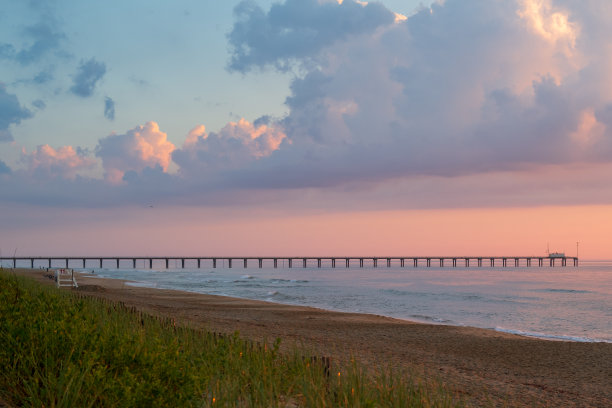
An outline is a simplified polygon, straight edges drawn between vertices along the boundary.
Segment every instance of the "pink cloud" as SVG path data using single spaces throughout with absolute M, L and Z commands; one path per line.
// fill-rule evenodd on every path
M 288 113 L 281 123 L 291 145 L 284 144 L 279 152 L 240 173 L 240 177 L 248 176 L 248 186 L 337 186 L 351 182 L 377 181 L 433 175 L 453 176 L 528 169 L 538 166 L 612 161 L 612 82 L 610 74 L 610 10 L 599 0 L 577 3 L 556 0 L 511 0 L 505 1 L 447 0 L 422 9 L 405 20 L 381 24 L 373 31 L 359 31 L 347 37 L 335 37 L 319 19 L 309 27 L 314 36 L 331 36 L 303 57 L 287 53 L 300 46 L 301 38 L 286 36 L 286 30 L 272 31 L 273 41 L 266 37 L 231 37 L 235 50 L 233 58 L 247 65 L 239 70 L 246 71 L 263 66 L 282 68 L 289 59 L 302 69 L 293 79 L 287 101 Z M 238 20 L 234 27 L 237 34 L 249 21 L 254 31 L 276 23 L 273 6 L 267 14 L 254 9 L 240 10 L 250 18 Z M 282 5 L 283 12 L 298 20 L 302 13 L 299 2 L 285 1 Z M 263 64 L 257 53 L 260 49 L 269 51 Z M 283 48 L 270 48 L 274 40 L 282 40 Z M 323 3 L 312 2 L 311 7 L 323 10 Z
M 22 160 L 26 162 L 30 172 L 49 177 L 58 177 L 70 179 L 74 179 L 78 172 L 92 168 L 95 164 L 95 160 L 77 151 L 71 146 L 63 146 L 55 149 L 47 144 L 38 146 L 34 152 L 28 154 L 24 151 L 22 154 Z
M 129 171 L 140 172 L 148 167 L 153 168 L 160 166 L 163 171 L 167 172 L 175 146 L 167 140 L 167 134 L 159 130 L 159 126 L 156 122 L 150 121 L 141 126 L 137 126 L 124 134 L 110 135 L 100 140 L 96 149 L 96 156 L 101 158 L 107 181 L 114 183 L 120 183 L 125 173 Z
M 285 133 L 276 126 L 270 126 L 263 124 L 255 125 L 242 118 L 237 122 L 230 122 L 219 132 L 223 137 L 241 141 L 243 146 L 247 148 L 253 156 L 258 158 L 268 156 L 274 151 L 277 150 L 282 142 L 286 137 Z
M 207 135 L 205 126 L 203 125 L 199 125 L 195 127 L 189 132 L 183 145 L 183 147 L 187 147 L 195 145 L 198 141 L 199 138 L 206 139 L 208 135 Z
M 206 133 L 204 125 L 197 126 L 190 131 L 182 148 L 175 151 L 172 157 L 184 174 L 195 170 L 198 174 L 200 169 L 215 170 L 221 170 L 241 167 L 252 161 L 270 156 L 274 151 L 278 150 L 287 137 L 281 126 L 275 123 L 270 124 L 265 120 L 258 120 L 252 123 L 243 118 L 236 122 L 230 122 L 218 132 Z

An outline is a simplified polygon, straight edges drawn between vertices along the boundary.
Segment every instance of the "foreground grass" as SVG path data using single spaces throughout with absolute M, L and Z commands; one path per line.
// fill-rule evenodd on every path
M 402 376 L 386 374 L 373 377 L 356 364 L 345 370 L 329 372 L 325 367 L 296 351 L 291 355 L 278 353 L 279 339 L 273 345 L 256 345 L 237 336 L 224 336 L 177 326 L 170 320 L 143 314 L 117 303 L 110 303 L 45 286 L 0 269 L 0 397 L 17 406 L 36 407 L 162 407 L 204 406 L 295 407 L 378 407 L 449 407 L 455 405 L 443 390 L 414 384 L 416 380 Z

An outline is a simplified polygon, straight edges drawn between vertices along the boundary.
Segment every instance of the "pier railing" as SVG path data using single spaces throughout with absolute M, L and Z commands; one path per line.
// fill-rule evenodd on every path
M 570 264 L 577 268 L 579 262 L 578 257 L 564 256 L 446 256 L 371 256 L 364 257 L 358 256 L 294 256 L 269 256 L 264 257 L 256 256 L 185 257 L 163 256 L 119 256 L 15 256 L 11 257 L 0 257 L 0 265 L 7 261 L 14 268 L 20 263 L 32 268 L 37 267 L 76 267 L 89 268 L 94 267 L 135 268 L 145 268 L 162 267 L 169 269 L 172 261 L 173 268 L 185 268 L 187 264 L 201 269 L 202 265 L 213 268 L 224 267 L 230 268 L 237 267 L 245 267 L 256 265 L 261 269 L 265 264 L 275 268 L 280 266 L 289 268 L 298 267 L 329 267 L 333 268 L 340 267 L 389 267 L 393 266 L 406 267 L 443 267 L 447 266 L 458 267 L 521 267 L 566 266 Z

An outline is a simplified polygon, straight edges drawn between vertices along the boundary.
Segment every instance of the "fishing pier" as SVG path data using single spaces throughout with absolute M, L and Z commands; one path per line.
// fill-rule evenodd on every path
M 572 265 L 577 268 L 579 262 L 578 257 L 566 256 L 425 256 L 421 257 L 407 256 L 361 257 L 341 256 L 323 257 L 319 256 L 309 257 L 280 257 L 276 256 L 266 257 L 255 256 L 205 257 L 186 257 L 114 256 L 108 257 L 96 256 L 13 256 L 11 257 L 0 257 L 0 265 L 7 261 L 14 268 L 19 266 L 32 268 L 39 267 L 90 268 L 94 267 L 103 268 L 162 268 L 169 269 L 200 268 L 204 267 L 213 268 L 226 268 L 241 267 L 245 268 L 256 265 L 260 268 L 267 267 L 277 268 L 282 267 L 322 268 L 351 267 L 418 267 L 523 267 L 564 266 Z

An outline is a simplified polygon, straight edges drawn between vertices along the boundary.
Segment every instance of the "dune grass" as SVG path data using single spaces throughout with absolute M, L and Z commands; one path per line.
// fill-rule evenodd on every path
M 43 285 L 0 269 L 0 397 L 15 406 L 34 407 L 188 407 L 192 406 L 287 407 L 379 407 L 446 407 L 457 406 L 444 390 L 415 384 L 415 379 L 387 373 L 372 377 L 357 363 L 345 369 L 328 368 L 297 350 L 288 354 L 279 352 L 280 340 L 261 345 L 242 339 L 238 335 L 226 336 L 175 325 L 173 321 L 141 313 L 120 303 L 112 303 Z

